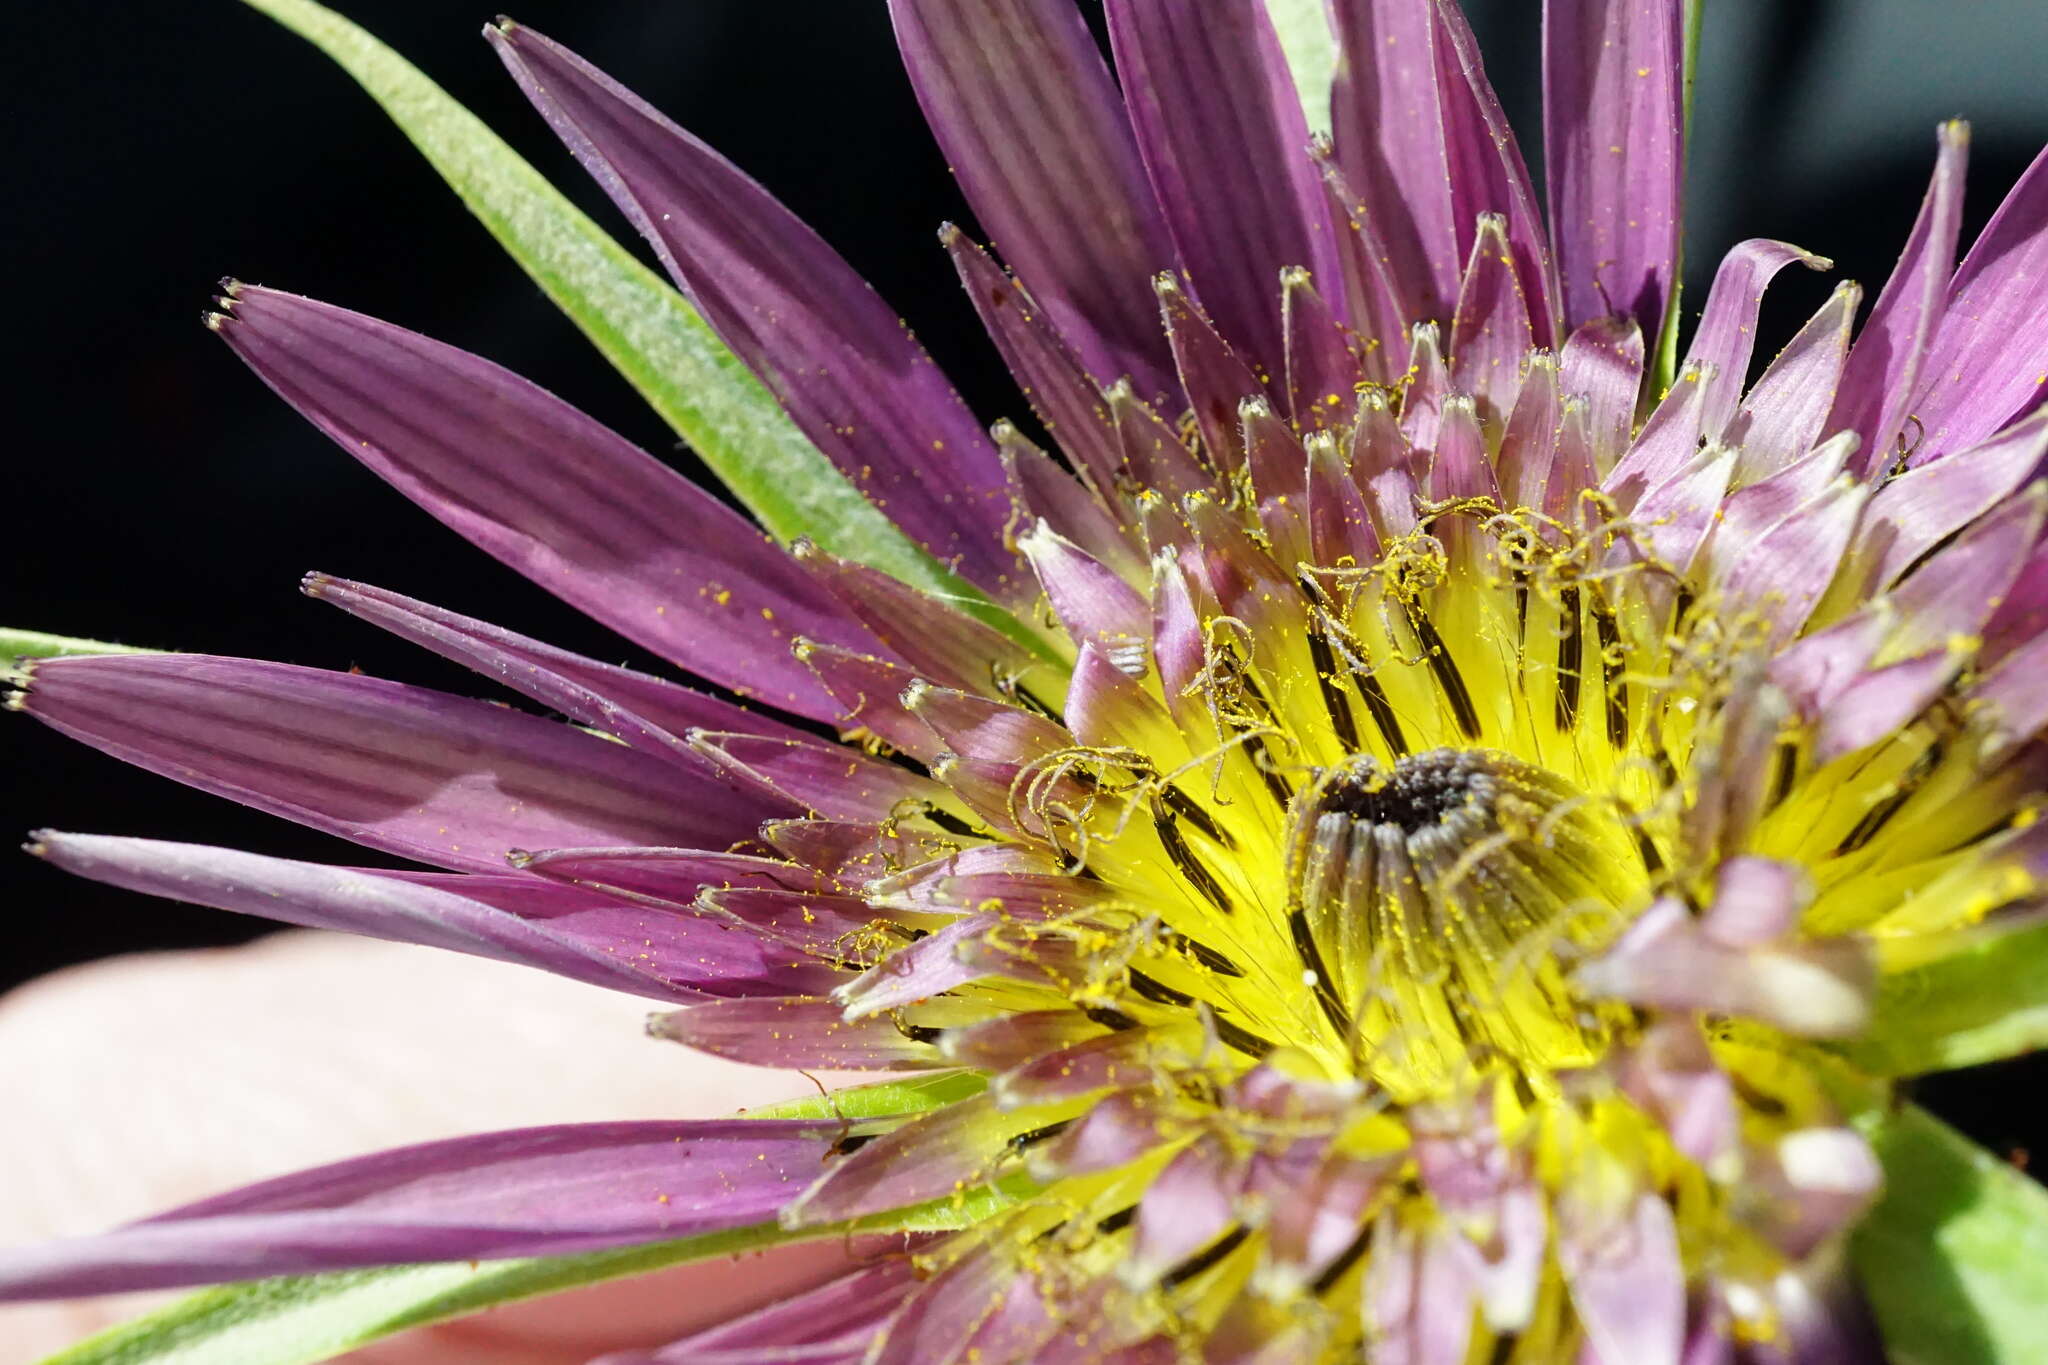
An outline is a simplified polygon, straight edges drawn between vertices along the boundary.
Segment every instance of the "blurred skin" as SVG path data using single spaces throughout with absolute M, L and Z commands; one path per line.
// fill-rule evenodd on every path
M 83 1234 L 256 1180 L 397 1145 L 493 1129 L 600 1120 L 706 1118 L 816 1092 L 805 1076 L 726 1063 L 642 1036 L 647 1003 L 505 964 L 335 935 L 290 931 L 242 948 L 125 957 L 53 974 L 0 999 L 0 1245 Z M 655 1345 L 822 1279 L 846 1261 L 847 1249 L 830 1241 L 707 1263 L 488 1312 L 460 1322 L 416 1331 L 341 1358 L 354 1365 L 576 1365 L 608 1350 Z M 30 1362 L 176 1295 L 156 1294 L 47 1305 L 0 1305 L 0 1363 Z

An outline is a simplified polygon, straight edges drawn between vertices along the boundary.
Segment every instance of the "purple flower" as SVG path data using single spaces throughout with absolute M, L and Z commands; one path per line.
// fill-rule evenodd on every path
M 1954 931 L 2011 917 L 2041 894 L 2048 551 L 2043 551 L 2048 173 L 2038 161 L 1956 268 L 1966 130 L 1948 124 L 1913 236 L 1860 329 L 1847 283 L 1748 386 L 1761 293 L 1803 250 L 1759 239 L 1728 253 L 1670 382 L 1681 202 L 1683 13 L 1679 0 L 1548 0 L 1544 49 L 1547 200 L 1541 204 L 1459 11 L 1446 0 L 1337 0 L 1332 136 L 1313 139 L 1263 3 L 1108 0 L 1113 73 L 1070 0 L 890 0 L 901 49 L 929 120 L 1002 264 L 956 227 L 941 242 L 1056 454 L 1006 422 L 987 433 L 883 300 L 745 174 L 557 44 L 505 21 L 488 34 L 516 81 L 660 256 L 677 285 L 839 472 L 970 590 L 944 598 L 802 541 L 786 547 L 552 395 L 486 361 L 357 313 L 233 284 L 208 323 L 275 391 L 412 500 L 488 552 L 734 700 L 590 660 L 387 591 L 313 574 L 305 591 L 505 683 L 573 724 L 377 679 L 258 662 L 172 655 L 55 659 L 26 670 L 14 707 L 137 765 L 425 865 L 427 872 L 342 868 L 117 837 L 40 833 L 32 851 L 84 876 L 196 903 L 524 963 L 660 1001 L 656 1035 L 761 1066 L 937 1074 L 948 1102 L 908 1114 L 548 1128 L 430 1144 L 269 1181 L 88 1240 L 0 1254 L 0 1295 L 56 1296 L 413 1261 L 565 1254 L 767 1222 L 816 1236 L 950 1208 L 952 1229 L 651 1359 L 859 1361 L 1521 1361 L 1842 1360 L 1868 1347 L 1840 1248 L 1881 1180 L 1823 1046 L 1883 1027 L 1886 981 Z

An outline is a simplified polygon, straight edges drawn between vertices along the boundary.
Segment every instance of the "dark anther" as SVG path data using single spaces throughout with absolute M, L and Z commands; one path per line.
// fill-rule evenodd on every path
M 1162 1288 L 1172 1288 L 1198 1276 L 1223 1260 L 1239 1247 L 1248 1237 L 1248 1230 L 1241 1226 L 1232 1229 L 1204 1250 L 1178 1265 L 1161 1278 Z
M 1193 997 L 1167 986 L 1142 971 L 1131 969 L 1128 973 L 1129 983 L 1135 993 L 1153 1003 L 1175 1007 L 1184 1007 L 1193 1003 Z
M 1361 1228 L 1353 1240 L 1317 1278 L 1313 1286 L 1314 1293 L 1319 1296 L 1333 1288 L 1362 1257 L 1370 1246 L 1371 1238 L 1371 1225 Z
M 1276 1044 L 1245 1029 L 1220 1016 L 1214 1016 L 1214 1023 L 1219 1041 L 1233 1050 L 1255 1059 L 1263 1059 L 1276 1050 Z
M 1100 1219 L 1096 1225 L 1097 1232 L 1106 1235 L 1113 1234 L 1122 1230 L 1131 1224 L 1137 1212 L 1138 1206 L 1133 1204 L 1116 1211 Z
M 1561 731 L 1571 731 L 1575 722 L 1579 700 L 1583 662 L 1583 630 L 1579 588 L 1573 587 L 1564 590 L 1561 595 L 1564 632 L 1558 643 L 1555 721 Z
M 1009 1139 L 1008 1146 L 1012 1152 L 1021 1152 L 1060 1135 L 1075 1121 L 1071 1119 L 1066 1119 L 1017 1134 Z

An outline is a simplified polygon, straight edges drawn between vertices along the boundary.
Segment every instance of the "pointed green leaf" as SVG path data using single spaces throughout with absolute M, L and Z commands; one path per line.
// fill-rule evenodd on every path
M 1851 1254 L 1895 1365 L 2013 1365 L 2038 1360 L 2048 1329 L 2048 1190 L 1921 1110 L 1909 1107 L 1865 1117 L 1861 1124 L 1884 1164 L 1887 1180 L 1885 1195 L 1859 1227 Z
M 0 660 L 39 658 L 86 654 L 132 654 L 160 652 L 147 648 L 11 628 L 0 628 Z
M 986 1089 L 987 1079 L 981 1072 L 961 1070 L 846 1088 L 750 1110 L 748 1117 L 766 1119 L 850 1120 L 917 1114 L 971 1097 Z
M 1338 61 L 1336 43 L 1323 0 L 1266 0 L 1268 12 L 1293 76 L 1312 132 L 1327 134 L 1331 129 L 1330 99 Z
M 785 542 L 803 534 L 841 555 L 873 566 L 920 587 L 985 601 L 891 524 L 799 431 L 766 390 L 682 297 L 597 226 L 476 117 L 410 64 L 367 33 L 313 0 L 243 0 L 316 45 L 344 69 L 378 102 L 497 240 L 661 416 L 685 439 L 770 532 Z
M 1924 944 L 1900 944 L 1915 954 L 1912 961 L 1884 962 L 1873 1026 L 1865 1035 L 1842 1049 L 1844 1055 L 1874 1075 L 1903 1076 L 1964 1067 L 2032 1051 L 2048 1043 L 2048 921 L 2031 917 L 2005 924 L 1986 925 L 1937 941 L 1934 951 Z

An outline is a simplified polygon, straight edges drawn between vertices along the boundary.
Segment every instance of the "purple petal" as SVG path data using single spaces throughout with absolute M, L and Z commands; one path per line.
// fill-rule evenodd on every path
M 511 74 L 559 136 L 648 240 L 682 290 L 834 464 L 915 540 L 1000 599 L 1022 586 L 1000 538 L 1007 506 L 998 461 L 973 416 L 896 315 L 827 244 L 750 178 L 590 65 L 534 31 L 507 23 L 485 31 Z
M 1464 253 L 1471 253 L 1474 227 L 1483 214 L 1502 214 L 1538 345 L 1555 346 L 1563 333 L 1557 287 L 1540 209 L 1513 131 L 1482 67 L 1477 40 L 1456 0 L 1435 0 L 1435 52 L 1442 103 L 1453 221 Z
M 557 1255 L 698 1234 L 771 1220 L 811 1179 L 838 1134 L 838 1124 L 723 1119 L 709 1122 L 626 1122 L 514 1130 L 401 1148 L 267 1181 L 89 1238 L 0 1252 L 0 1299 L 53 1298 L 399 1263 Z
M 941 227 L 940 240 L 948 252 L 970 300 L 1023 394 L 1047 431 L 1100 496 L 1112 497 L 1122 460 L 1121 447 L 1097 382 L 1036 305 L 1035 298 L 957 228 L 949 224 Z M 1158 332 L 1155 310 L 1150 325 Z
M 1291 421 L 1304 434 L 1319 429 L 1339 429 L 1350 422 L 1356 403 L 1356 390 L 1362 377 L 1358 362 L 1333 312 L 1305 268 L 1291 267 L 1282 272 L 1282 311 L 1286 342 L 1286 393 Z
M 2041 378 L 2048 370 L 2048 329 L 2039 324 L 2048 303 L 2048 150 L 2037 157 L 1977 239 L 1954 277 L 1943 316 L 1922 370 L 1921 387 L 1910 408 L 1924 423 L 1925 432 L 1909 461 L 1916 466 L 1980 442 L 2039 404 L 2048 391 Z
M 978 758 L 1024 761 L 1075 747 L 1073 736 L 1061 725 L 1007 703 L 920 682 L 911 685 L 902 699 L 905 708 L 933 731 L 955 753 Z
M 905 804 L 957 808 L 941 784 L 848 746 L 813 740 L 776 739 L 742 734 L 696 731 L 687 736 L 691 745 L 721 771 L 758 792 L 813 811 L 829 819 L 856 822 L 878 821 L 902 814 Z
M 1145 600 L 1118 575 L 1042 524 L 1018 541 L 1069 636 L 1077 642 L 1093 642 L 1117 666 L 1135 674 L 1142 671 L 1150 635 L 1150 610 Z
M 1148 575 L 1142 540 L 1123 499 L 1105 500 L 1059 466 L 1046 453 L 1027 440 L 1005 420 L 991 428 L 1011 482 L 1013 499 L 1027 524 L 1043 519 L 1133 583 L 1144 583 Z
M 928 122 L 979 222 L 1013 268 L 1030 280 L 1062 332 L 1073 339 L 1090 371 L 1111 380 L 1128 374 L 1142 393 L 1163 394 L 1171 374 L 1146 282 L 1177 263 L 1170 237 L 1151 192 L 1120 94 L 1080 13 L 1068 0 L 1004 0 L 963 5 L 954 0 L 890 0 L 897 40 Z
M 1306 496 L 1305 452 L 1293 426 L 1276 413 L 1271 403 L 1263 397 L 1254 397 L 1240 404 L 1236 413 L 1243 438 L 1252 485 L 1263 506 L 1277 502 L 1284 510 L 1299 513 L 1299 503 Z
M 1126 478 L 1120 484 L 1135 483 L 1141 490 L 1156 491 L 1173 500 L 1213 487 L 1216 472 L 1199 462 L 1181 438 L 1180 432 L 1151 406 L 1139 399 L 1126 381 L 1119 381 L 1103 394 L 1118 436 Z
M 746 729 L 777 736 L 801 733 L 774 718 L 646 674 L 584 658 L 490 624 L 384 590 L 315 573 L 302 580 L 302 591 L 489 677 L 576 720 L 602 730 L 647 753 L 699 763 L 679 738 L 691 728 Z
M 1168 1271 L 1215 1240 L 1234 1223 L 1245 1174 L 1244 1166 L 1218 1138 L 1201 1137 L 1181 1150 L 1153 1180 L 1139 1206 L 1135 1235 L 1129 1256 L 1119 1268 L 1134 1286 L 1152 1286 Z
M 786 1069 L 917 1070 L 945 1066 L 928 1042 L 918 1040 L 891 1018 L 884 1016 L 856 1020 L 844 1018 L 839 1005 L 830 999 L 797 997 L 723 1000 L 690 1007 L 654 1017 L 648 1024 L 648 1033 L 704 1052 L 748 1064 Z
M 1352 477 L 1366 497 L 1376 535 L 1384 545 L 1414 530 L 1417 525 L 1415 467 L 1415 453 L 1382 394 L 1369 389 L 1362 399 L 1350 453 Z
M 805 867 L 766 858 L 673 847 L 551 848 L 521 853 L 512 860 L 523 871 L 559 882 L 585 884 L 687 907 L 706 889 L 757 888 L 804 892 L 828 890 L 831 880 Z
M 1778 355 L 1749 392 L 1722 439 L 1742 448 L 1738 481 L 1745 483 L 1770 476 L 1813 448 L 1834 401 L 1849 348 L 1850 333 L 1861 297 L 1860 286 L 1846 280 Z
M 1726 496 L 1716 511 L 1712 534 L 1707 546 L 1715 577 L 1725 576 L 1750 553 L 1757 537 L 1823 491 L 1843 471 L 1854 440 L 1853 433 L 1843 433 L 1794 462 Z M 1740 477 L 1742 451 L 1736 451 L 1736 479 Z
M 1505 423 L 1496 460 L 1498 479 L 1506 508 L 1543 509 L 1560 438 L 1562 397 L 1560 393 L 1557 361 L 1547 352 L 1534 352 L 1527 357 L 1526 372 Z
M 1731 1078 L 1719 1067 L 1707 1046 L 1698 1021 L 1670 1017 L 1653 1024 L 1623 1060 L 1620 1083 L 1633 1102 L 1661 1123 L 1675 1147 L 1717 1179 L 1739 1161 L 1740 1123 Z
M 267 289 L 238 288 L 216 327 L 220 334 L 264 381 L 356 458 L 465 538 L 596 619 L 677 664 L 739 691 L 812 716 L 824 701 L 814 680 L 788 654 L 796 633 L 860 645 L 865 637 L 757 528 L 616 434 L 537 387 L 486 360 L 363 315 Z
M 1486 444 L 1473 400 L 1462 394 L 1451 396 L 1444 405 L 1441 428 L 1430 471 L 1429 492 L 1433 500 L 1484 499 L 1499 503 L 1501 493 L 1493 466 L 1487 458 Z M 1469 530 L 1469 522 L 1462 518 L 1447 518 L 1437 523 L 1437 534 L 1454 538 Z
M 1306 152 L 1309 129 L 1262 0 L 1210 0 L 1198 8 L 1173 0 L 1108 0 L 1110 40 L 1147 171 L 1193 286 L 1222 332 L 1266 373 L 1281 374 L 1285 350 L 1279 315 L 1278 271 L 1304 265 L 1322 275 L 1332 256 L 1322 188 Z
M 1856 468 L 1864 478 L 1880 476 L 1893 465 L 1929 345 L 1944 315 L 1959 233 L 1969 141 L 1968 125 L 1951 120 L 1938 128 L 1938 152 L 1933 177 L 1906 247 L 1856 340 L 1827 428 L 1855 430 L 1864 440 Z
M 959 919 L 893 954 L 878 965 L 836 989 L 834 1002 L 851 1020 L 861 1020 L 931 998 L 989 974 L 980 962 L 969 962 L 960 949 L 998 927 L 997 916 L 986 914 Z
M 1581 494 L 1599 488 L 1602 478 L 1586 399 L 1578 395 L 1568 395 L 1561 403 L 1555 455 L 1545 485 L 1542 509 L 1549 518 L 1563 525 L 1577 524 L 1581 513 Z
M 999 1113 L 985 1094 L 927 1113 L 878 1138 L 838 1161 L 781 1212 L 785 1227 L 806 1227 L 917 1204 L 985 1183 L 1008 1152 L 1012 1138 L 1046 1123 L 1043 1116 L 1026 1113 Z
M 1241 403 L 1255 396 L 1264 397 L 1266 388 L 1232 349 L 1174 276 L 1162 273 L 1154 282 L 1164 326 L 1169 338 L 1181 387 L 1186 394 L 1207 463 L 1218 472 L 1232 472 L 1243 466 L 1245 451 L 1238 434 L 1237 413 Z M 1276 366 L 1270 373 L 1285 372 Z
M 1402 398 L 1399 428 L 1409 445 L 1417 452 L 1435 449 L 1438 416 L 1450 389 L 1449 375 L 1440 348 L 1440 330 L 1435 323 L 1421 323 L 1412 328 L 1410 355 L 1406 371 L 1408 386 Z
M 1628 445 L 1644 372 L 1644 335 L 1631 320 L 1595 319 L 1579 326 L 1565 343 L 1559 358 L 1560 382 L 1565 394 L 1583 396 L 1587 404 L 1588 427 L 1596 466 L 1602 474 L 1613 468 Z
M 1600 1216 L 1569 1202 L 1560 1211 L 1559 1253 L 1575 1309 L 1600 1360 L 1608 1365 L 1678 1365 L 1685 1330 L 1685 1273 L 1671 1209 L 1660 1198 L 1644 1192 L 1624 1213 Z
M 1055 1142 L 1033 1154 L 1033 1172 L 1051 1175 L 1081 1175 L 1126 1166 L 1162 1144 L 1162 1116 L 1158 1100 L 1141 1089 L 1114 1093 L 1093 1103 Z
M 843 709 L 838 722 L 846 728 L 858 727 L 921 762 L 928 762 L 944 749 L 929 729 L 904 708 L 901 699 L 906 689 L 918 680 L 916 673 L 880 657 L 799 641 L 797 654 L 818 676 Z
M 1103 1034 L 1105 1029 L 1076 1010 L 1064 1008 L 1001 1014 L 984 1022 L 945 1030 L 938 1042 L 939 1053 L 952 1063 L 990 1070 L 1003 1070 L 1025 1063 L 1033 1058 Z
M 1771 619 L 1773 644 L 1782 644 L 1802 627 L 1837 570 L 1868 495 L 1868 487 L 1843 476 L 1751 540 L 1721 583 L 1730 611 L 1753 606 Z
M 592 1365 L 759 1365 L 763 1358 L 806 1365 L 852 1365 L 865 1357 L 868 1347 L 906 1297 L 920 1282 L 909 1257 L 895 1257 L 856 1271 L 668 1345 L 648 1355 L 603 1358 Z
M 1337 263 L 1345 316 L 1362 343 L 1364 377 L 1376 383 L 1389 385 L 1400 377 L 1398 342 L 1407 332 L 1411 315 L 1392 267 L 1391 249 L 1382 238 L 1375 209 L 1352 188 L 1327 141 L 1319 137 L 1311 143 L 1311 155 L 1323 179 L 1326 208 L 1333 231 L 1332 250 Z M 1429 316 L 1448 316 L 1448 309 L 1433 313 Z
M 1306 449 L 1308 469 L 1308 520 L 1313 563 L 1326 566 L 1367 566 L 1377 561 L 1381 549 L 1369 505 L 1352 476 L 1347 455 L 1328 432 L 1311 436 Z
M 695 904 L 698 912 L 721 919 L 761 940 L 790 947 L 822 963 L 858 971 L 879 953 L 877 928 L 887 926 L 884 918 L 875 914 L 860 898 L 849 895 L 824 895 L 760 888 L 706 889 Z M 829 987 L 835 989 L 847 979 L 837 975 Z
M 545 970 L 569 978 L 659 1000 L 673 1001 L 698 995 L 690 984 L 709 975 L 703 967 L 675 974 L 640 947 L 645 935 L 627 941 L 624 932 L 597 932 L 576 924 L 573 909 L 557 923 L 529 920 L 459 894 L 462 878 L 450 879 L 448 889 L 387 877 L 375 872 L 284 860 L 227 849 L 116 837 L 44 832 L 36 834 L 29 850 L 68 872 L 129 890 L 290 923 L 439 948 Z M 536 882 L 536 889 L 587 903 L 595 898 Z M 647 914 L 627 912 L 627 919 L 646 920 Z
M 1853 554 L 1872 563 L 1864 591 L 1880 592 L 1943 540 L 2002 501 L 2040 471 L 2048 456 L 2048 413 L 2037 413 L 1968 452 L 1910 470 L 1882 485 L 1870 501 Z
M 1363 1306 L 1375 1365 L 1437 1365 L 1441 1362 L 1466 1360 L 1471 1339 L 1477 1288 L 1467 1259 L 1458 1253 L 1454 1235 L 1442 1226 L 1421 1230 L 1396 1224 L 1390 1212 L 1383 1212 L 1373 1232 L 1372 1251 L 1363 1278 Z
M 1401 325 L 1414 320 L 1448 320 L 1465 257 L 1459 224 L 1453 216 L 1435 52 L 1435 18 L 1428 0 L 1332 0 L 1331 9 L 1342 54 L 1331 101 L 1336 160 L 1352 193 L 1345 197 L 1369 208 L 1393 280 L 1398 282 Z
M 1366 1161 L 1341 1153 L 1332 1153 L 1309 1179 L 1276 1199 L 1268 1226 L 1268 1253 L 1271 1271 L 1277 1271 L 1289 1283 L 1306 1284 L 1337 1260 L 1360 1233 L 1360 1222 L 1373 1197 L 1384 1188 L 1389 1172 L 1387 1161 Z
M 1643 913 L 1618 942 L 1601 957 L 1580 965 L 1576 974 L 1580 988 L 1592 994 L 1670 1010 L 1701 1010 L 1760 1019 L 1797 1036 L 1827 1038 L 1853 1036 L 1869 1024 L 1875 974 L 1868 951 L 1857 941 L 1838 939 L 1751 949 L 1730 947 L 1707 934 L 1677 901 L 1666 898 Z
M 660 899 L 565 883 L 540 876 L 433 873 L 379 870 L 369 874 L 389 880 L 449 891 L 588 944 L 700 996 L 731 998 L 827 993 L 847 978 L 842 970 L 790 952 L 786 944 L 738 932 L 725 917 L 653 903 Z M 735 863 L 761 861 L 732 857 Z
M 1626 508 L 1640 502 L 1652 491 L 1678 477 L 1697 464 L 1709 399 L 1719 382 L 1719 371 L 1710 363 L 1688 362 L 1669 391 L 1664 394 L 1633 443 L 1627 445 L 1620 459 L 1607 472 L 1600 486 Z M 1719 448 L 1719 442 L 1709 440 L 1708 449 Z
M 202 656 L 81 656 L 37 665 L 17 705 L 65 733 L 150 771 L 388 852 L 447 867 L 501 872 L 511 849 L 549 845 L 638 844 L 725 845 L 788 807 L 731 789 L 721 781 L 559 724 L 493 705 L 367 677 L 269 663 Z
M 879 642 L 923 676 L 950 685 L 976 690 L 995 689 L 998 679 L 1021 680 L 1046 672 L 1045 660 L 1000 632 L 943 601 L 872 568 L 833 556 L 800 539 L 791 551 Z M 822 719 L 837 716 L 837 704 L 817 713 Z
M 1544 130 L 1549 209 L 1565 305 L 1564 329 L 1614 314 L 1633 319 L 1645 337 L 1657 337 L 1676 278 L 1683 186 L 1683 7 L 1680 0 L 1546 0 L 1544 11 Z
M 1702 429 L 1709 440 L 1720 440 L 1733 416 L 1747 378 L 1762 296 L 1773 276 L 1795 261 L 1813 270 L 1832 269 L 1832 262 L 1786 243 L 1765 239 L 1752 239 L 1735 246 L 1721 262 L 1686 357 L 1687 367 L 1703 362 L 1715 368 L 1702 417 Z
M 1458 300 L 1451 341 L 1451 382 L 1456 389 L 1477 399 L 1482 419 L 1491 426 L 1502 421 L 1512 405 L 1519 383 L 1519 368 L 1534 342 L 1528 303 L 1506 234 L 1506 220 L 1497 214 L 1481 215 Z

